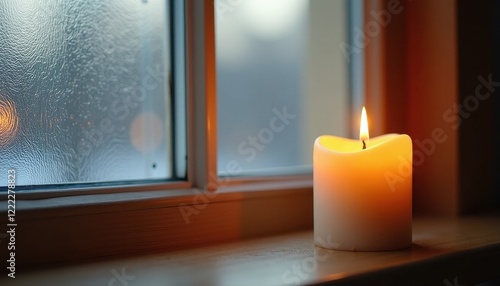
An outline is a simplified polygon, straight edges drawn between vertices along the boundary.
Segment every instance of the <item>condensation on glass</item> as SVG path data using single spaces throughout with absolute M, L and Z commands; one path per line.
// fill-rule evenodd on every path
M 338 45 L 347 40 L 346 1 L 273 0 L 231 1 L 220 0 L 216 2 L 217 95 L 218 99 L 218 175 L 268 175 L 311 172 L 313 143 L 316 137 L 323 134 L 348 135 L 348 125 L 345 118 L 348 107 L 347 86 L 348 64 Z
M 0 4 L 0 176 L 5 176 L 0 182 L 0 186 L 6 186 L 7 169 L 16 169 L 17 185 L 35 185 L 154 179 L 164 179 L 170 177 L 171 167 L 169 70 L 169 27 L 167 1 L 153 0 L 66 1 L 62 0 L 2 0 Z

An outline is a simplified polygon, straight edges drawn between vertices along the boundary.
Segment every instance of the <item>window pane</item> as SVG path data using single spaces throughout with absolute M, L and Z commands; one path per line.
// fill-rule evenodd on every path
M 254 174 L 271 174 L 309 171 L 312 163 L 312 148 L 315 138 L 322 134 L 349 135 L 349 124 L 347 120 L 349 108 L 348 85 L 348 63 L 339 45 L 347 41 L 347 9 L 345 1 L 276 0 L 230 1 L 218 0 L 216 6 L 218 117 L 218 163 L 219 173 L 223 174 L 227 168 L 234 169 L 234 165 L 241 167 L 241 175 Z
M 167 1 L 155 0 L 66 1 L 62 0 L 3 0 L 0 4 L 0 174 L 7 174 L 7 169 L 17 169 L 17 185 L 56 184 L 127 180 L 162 179 L 171 177 L 170 98 L 167 76 L 170 69 L 169 26 Z M 6 186 L 6 180 L 0 180 L 2 185 Z

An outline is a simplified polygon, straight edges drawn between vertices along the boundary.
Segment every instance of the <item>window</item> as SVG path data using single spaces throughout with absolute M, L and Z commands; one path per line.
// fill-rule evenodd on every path
M 9 44 L 1 46 L 0 68 L 8 72 L 0 73 L 0 110 L 2 139 L 0 143 L 0 173 L 12 168 L 18 171 L 18 186 L 31 186 L 110 182 L 114 184 L 160 182 L 180 179 L 194 182 L 195 187 L 204 188 L 212 179 L 196 181 L 201 173 L 215 173 L 225 177 L 228 166 L 236 167 L 238 176 L 267 176 L 312 173 L 312 145 L 316 137 L 322 134 L 351 135 L 351 105 L 361 105 L 359 92 L 351 88 L 352 62 L 341 48 L 349 39 L 349 2 L 296 0 L 278 1 L 214 1 L 216 30 L 217 114 L 217 148 L 208 147 L 206 151 L 216 158 L 218 164 L 199 167 L 202 155 L 191 150 L 203 145 L 203 140 L 189 134 L 188 129 L 200 132 L 188 122 L 203 123 L 206 118 L 186 108 L 185 53 L 189 52 L 185 45 L 184 1 L 142 1 L 138 0 L 65 4 L 58 0 L 42 3 L 34 1 L 19 3 L 6 2 L 0 5 L 2 15 L 0 36 Z M 199 94 L 190 99 L 190 106 L 203 105 Z M 194 170 L 188 179 L 188 150 Z
M 193 118 L 186 109 L 184 25 L 184 1 L 123 1 L 76 3 L 66 4 L 58 0 L 42 3 L 34 1 L 20 3 L 6 2 L 0 5 L 2 17 L 0 35 L 8 44 L 1 46 L 0 68 L 6 72 L 0 73 L 0 109 L 2 138 L 0 142 L 0 173 L 14 167 L 20 175 L 17 184 L 22 186 L 106 182 L 131 182 L 162 181 L 187 178 L 187 119 Z M 350 61 L 339 46 L 348 41 L 348 2 L 295 0 L 279 1 L 221 1 L 214 1 L 216 17 L 217 105 L 218 144 L 216 149 L 207 151 L 217 155 L 217 172 L 223 176 L 227 166 L 236 164 L 240 176 L 295 174 L 311 173 L 311 152 L 314 138 L 325 133 L 349 136 L 351 93 L 349 83 Z
M 180 1 L 149 0 L 75 1 L 50 0 L 46 1 L 1 1 L 0 9 L 0 174 L 7 174 L 7 169 L 17 169 L 17 186 L 104 182 L 119 182 L 143 180 L 163 180 L 186 176 L 185 113 L 183 78 L 183 39 L 172 45 L 172 37 L 184 33 L 182 25 L 177 25 L 181 31 L 172 30 L 172 20 L 182 23 L 183 9 Z M 173 57 L 173 51 L 181 53 Z M 176 70 L 172 70 L 175 60 Z

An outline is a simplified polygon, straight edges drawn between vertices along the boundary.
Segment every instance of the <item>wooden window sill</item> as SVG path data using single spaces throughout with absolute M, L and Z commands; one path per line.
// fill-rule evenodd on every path
M 326 250 L 313 246 L 313 231 L 298 232 L 290 234 L 241 241 L 213 246 L 159 253 L 154 255 L 26 272 L 19 268 L 16 280 L 5 277 L 0 278 L 0 285 L 182 285 L 269 285 L 302 284 L 364 285 L 469 285 L 500 278 L 500 214 L 454 218 L 433 218 L 416 217 L 413 222 L 413 247 L 405 250 L 385 252 L 347 252 Z
M 109 192 L 86 194 L 83 189 L 80 193 L 62 197 L 39 198 L 37 193 L 17 196 L 16 207 L 16 266 L 23 269 L 50 265 L 89 261 L 126 255 L 142 255 L 202 246 L 310 229 L 312 225 L 312 183 L 310 179 L 299 181 L 282 181 L 247 184 L 233 184 L 214 193 L 197 189 L 159 190 L 153 191 L 141 190 L 112 193 Z M 7 203 L 0 205 L 0 215 L 5 223 L 0 226 L 0 242 L 7 231 Z M 8 249 L 0 244 L 0 257 L 7 257 L 9 253 Z

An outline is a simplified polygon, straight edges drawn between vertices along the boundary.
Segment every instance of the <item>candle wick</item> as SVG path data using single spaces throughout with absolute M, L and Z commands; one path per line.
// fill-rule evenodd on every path
M 366 144 L 364 140 L 362 140 L 363 146 L 362 150 L 363 148 L 363 150 L 366 149 Z

